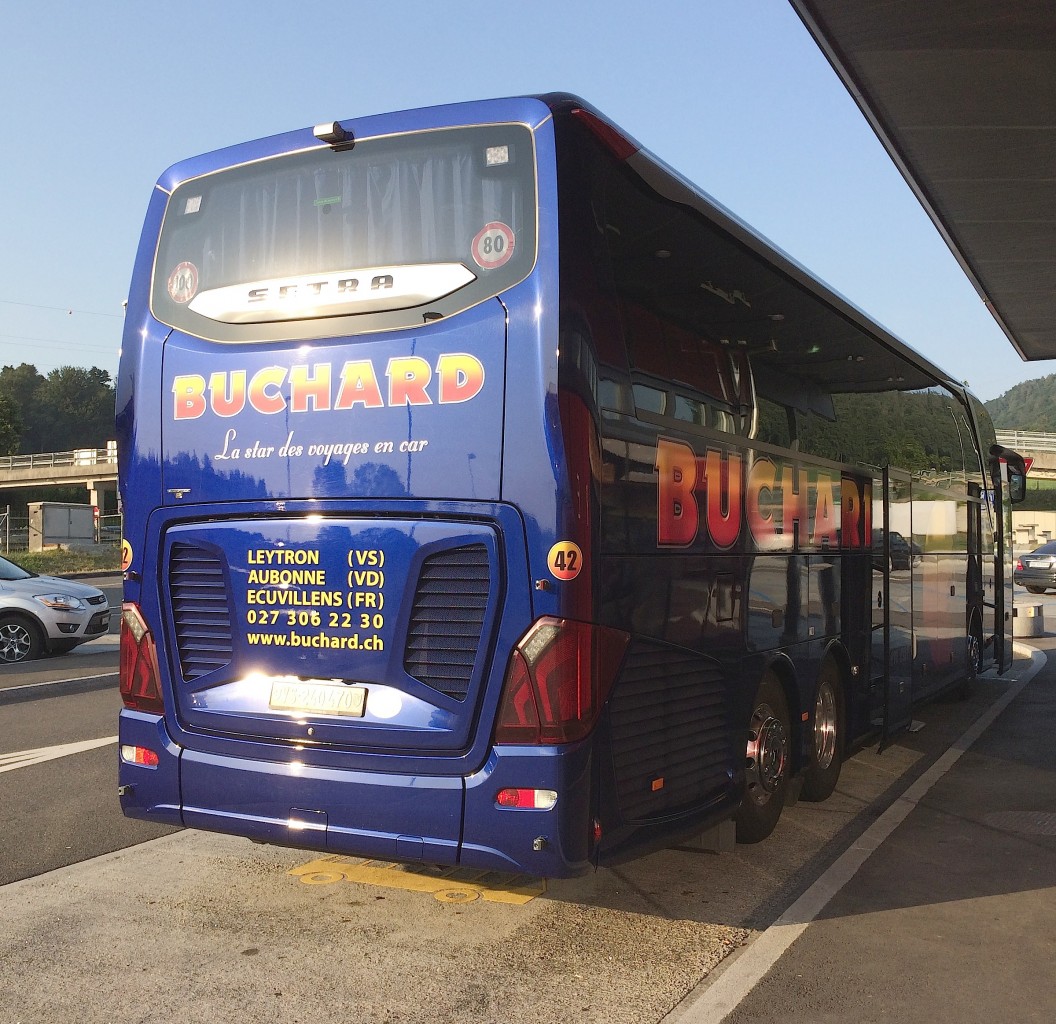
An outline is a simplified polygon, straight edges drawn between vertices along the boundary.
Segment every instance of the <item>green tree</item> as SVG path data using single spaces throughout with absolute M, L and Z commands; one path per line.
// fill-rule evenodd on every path
M 41 429 L 45 446 L 42 451 L 63 451 L 80 448 L 102 448 L 114 435 L 114 389 L 108 373 L 98 368 L 63 366 L 49 372 L 37 393 L 37 400 L 48 413 L 48 421 Z
M 23 363 L 18 366 L 7 365 L 0 369 L 0 396 L 12 404 L 18 414 L 17 422 L 20 428 L 20 442 L 14 451 L 25 454 L 49 450 L 42 445 L 50 413 L 42 407 L 37 394 L 46 381 L 34 365 Z
M 4 395 L 0 393 L 0 455 L 12 455 L 18 453 L 23 434 L 23 424 L 20 410 L 16 404 Z

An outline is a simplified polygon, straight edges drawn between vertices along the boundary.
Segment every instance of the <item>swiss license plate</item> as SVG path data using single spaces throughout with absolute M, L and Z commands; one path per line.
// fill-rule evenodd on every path
M 272 684 L 268 706 L 274 710 L 308 712 L 361 718 L 365 712 L 367 691 L 364 687 L 330 682 L 306 680 L 275 680 Z

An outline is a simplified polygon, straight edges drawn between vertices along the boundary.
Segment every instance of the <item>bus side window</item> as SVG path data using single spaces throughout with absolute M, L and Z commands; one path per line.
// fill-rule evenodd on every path
M 790 409 L 773 401 L 759 397 L 757 401 L 757 422 L 754 438 L 759 441 L 785 448 L 792 448 L 794 439 L 793 430 L 795 424 L 795 418 Z
M 660 416 L 667 414 L 667 393 L 661 390 L 641 383 L 635 383 L 632 389 L 637 410 Z

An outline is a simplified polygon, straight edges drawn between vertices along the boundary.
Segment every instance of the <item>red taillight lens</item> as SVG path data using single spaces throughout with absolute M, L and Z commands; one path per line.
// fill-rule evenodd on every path
M 556 805 L 558 795 L 556 791 L 530 788 L 506 788 L 499 791 L 496 796 L 496 804 L 500 807 L 507 808 L 541 810 L 549 810 Z
M 538 707 L 528 666 L 520 650 L 514 649 L 507 672 L 496 732 L 496 742 L 531 744 L 538 743 L 540 726 Z
M 544 617 L 536 622 L 520 642 L 512 655 L 505 682 L 495 735 L 496 743 L 545 745 L 572 742 L 584 738 L 594 726 L 611 689 L 629 639 L 627 634 L 612 629 L 569 620 Z
M 161 693 L 156 648 L 151 634 L 137 606 L 132 603 L 125 603 L 122 608 L 120 636 L 120 693 L 125 706 L 132 709 L 162 714 L 164 707 Z

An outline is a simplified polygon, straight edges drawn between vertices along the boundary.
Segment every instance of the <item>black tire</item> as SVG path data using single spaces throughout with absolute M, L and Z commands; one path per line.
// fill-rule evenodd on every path
M 842 677 L 837 665 L 829 659 L 822 666 L 818 681 L 812 725 L 812 740 L 809 764 L 803 776 L 801 795 L 805 801 L 820 802 L 828 798 L 835 789 L 841 772 L 844 750 L 844 711 Z
M 768 837 L 775 827 L 783 809 L 788 790 L 791 764 L 791 732 L 787 702 L 782 688 L 776 677 L 769 673 L 763 677 L 754 701 L 748 732 L 744 788 L 741 805 L 735 817 L 736 840 L 741 843 L 757 843 Z
M 1027 592 L 1036 595 L 1045 594 L 1047 589 L 1048 588 L 1031 585 L 1026 585 L 1025 588 Z
M 32 622 L 20 616 L 7 614 L 0 617 L 0 664 L 14 664 L 38 658 L 43 650 L 43 639 L 39 630 Z

